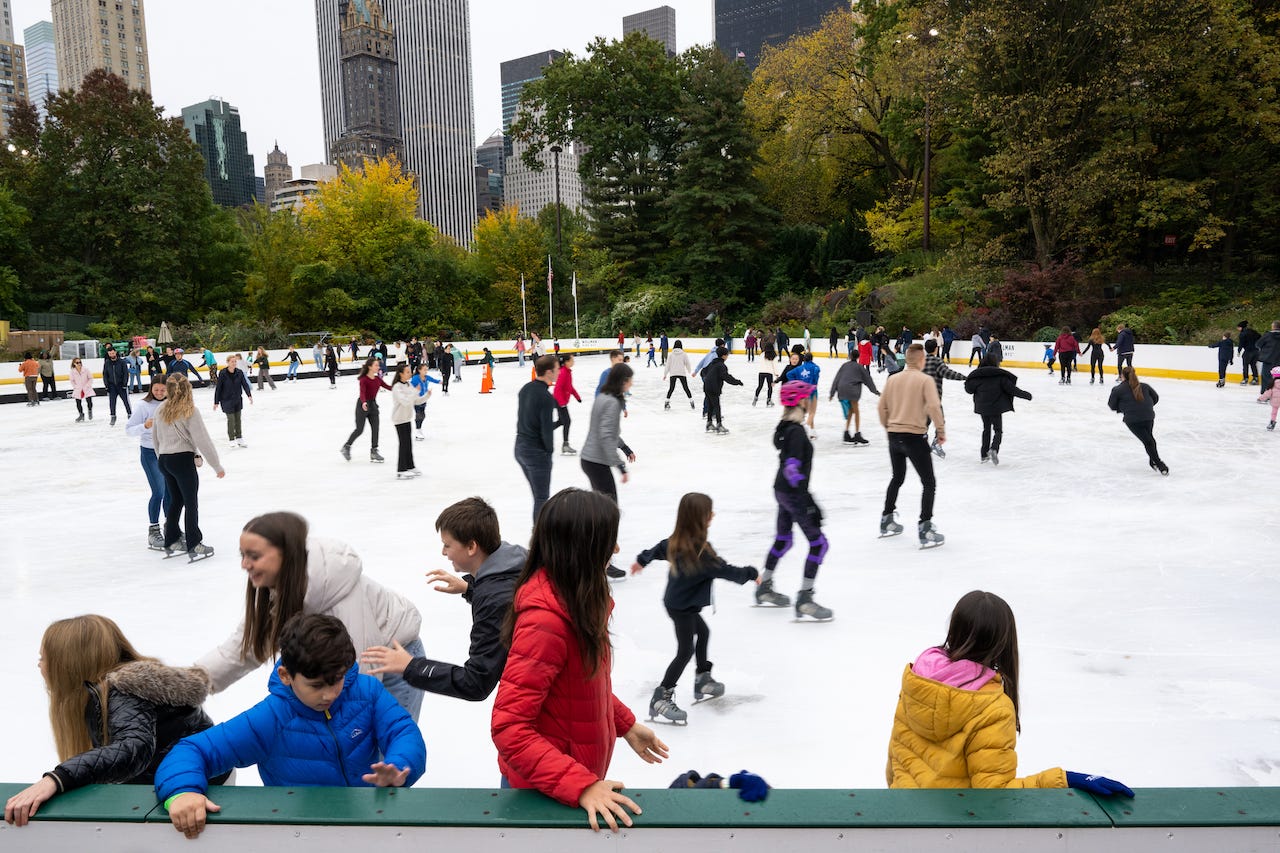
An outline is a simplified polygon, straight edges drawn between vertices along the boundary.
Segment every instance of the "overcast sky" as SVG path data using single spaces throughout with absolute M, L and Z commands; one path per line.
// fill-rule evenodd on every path
M 238 108 L 258 174 L 262 173 L 266 154 L 277 139 L 294 167 L 324 160 L 314 0 L 218 0 L 198 3 L 187 0 L 145 0 L 153 98 L 171 115 L 179 114 L 182 107 L 217 96 Z M 476 141 L 481 141 L 501 126 L 499 63 L 547 49 L 571 50 L 580 55 L 593 37 L 621 38 L 623 16 L 664 4 L 662 0 L 580 0 L 570 3 L 543 3 L 526 0 L 470 0 L 471 39 Z M 713 0 L 665 0 L 677 13 L 678 49 L 713 41 Z M 49 0 L 12 0 L 17 40 L 22 40 L 22 29 L 39 20 L 51 18 Z

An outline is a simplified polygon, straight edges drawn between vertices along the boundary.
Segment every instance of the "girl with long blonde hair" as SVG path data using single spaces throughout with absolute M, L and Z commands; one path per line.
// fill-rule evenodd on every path
M 49 694 L 49 716 L 60 763 L 34 784 L 6 801 L 5 821 L 22 827 L 54 795 L 89 784 L 153 784 L 155 770 L 176 741 L 209 728 L 213 723 L 201 708 L 208 691 L 208 676 L 198 668 L 173 668 L 138 653 L 114 621 L 103 616 L 91 614 L 56 621 L 46 629 L 40 645 L 39 666 Z
M 175 373 L 166 379 L 166 399 L 156 412 L 153 425 L 153 440 L 170 501 L 164 528 L 163 547 L 169 557 L 178 551 L 179 540 L 184 537 L 185 549 L 190 561 L 213 556 L 213 549 L 203 543 L 198 517 L 198 501 L 199 479 L 196 468 L 207 460 L 220 480 L 226 475 L 201 415 L 195 407 L 190 383 L 183 374 Z M 185 511 L 185 524 L 180 526 L 179 518 Z

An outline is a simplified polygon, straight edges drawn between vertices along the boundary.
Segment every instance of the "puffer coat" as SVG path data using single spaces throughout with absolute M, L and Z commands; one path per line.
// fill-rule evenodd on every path
M 565 604 L 541 569 L 517 591 L 515 601 L 516 622 L 512 642 L 491 716 L 491 734 L 498 753 L 499 770 L 513 788 L 534 789 L 568 806 L 576 807 L 583 790 L 606 776 L 616 740 L 635 725 L 636 717 L 612 692 L 609 654 L 592 677 L 584 666 Z
M 1056 767 L 1028 777 L 1017 778 L 1016 727 L 1014 708 L 998 674 L 976 691 L 955 687 L 916 675 L 909 664 L 905 669 L 890 740 L 887 777 L 890 788 L 1065 788 L 1066 778 L 1063 770 Z
M 94 748 L 66 760 L 49 773 L 61 792 L 92 784 L 152 784 L 157 768 L 173 746 L 183 738 L 209 728 L 213 723 L 200 707 L 208 694 L 208 676 L 198 668 L 174 668 L 152 661 L 134 661 L 108 672 L 104 680 L 107 690 L 106 715 L 107 741 L 103 743 L 103 704 L 99 685 L 86 682 L 87 696 L 85 719 Z

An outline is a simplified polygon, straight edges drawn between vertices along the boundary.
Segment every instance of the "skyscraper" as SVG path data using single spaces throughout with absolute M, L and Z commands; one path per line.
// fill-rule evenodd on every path
M 468 0 L 381 0 L 382 14 L 395 32 L 396 71 L 403 143 L 403 166 L 416 177 L 422 216 L 446 234 L 463 243 L 470 243 L 476 219 L 476 204 Z M 368 8 L 367 0 L 316 0 L 324 138 L 331 161 L 335 142 L 342 136 L 344 116 L 340 27 L 349 5 L 356 4 L 358 10 Z
M 46 101 L 49 96 L 57 93 L 59 88 L 53 23 L 49 21 L 41 21 L 26 28 L 23 33 L 27 70 L 28 98 L 36 108 L 42 122 L 47 119 Z
M 90 70 L 101 68 L 119 76 L 132 88 L 150 92 L 149 64 L 143 0 L 52 0 L 52 20 L 55 37 L 58 80 L 63 88 L 77 88 Z
M 352 2 L 348 4 L 340 29 L 344 130 L 330 148 L 330 160 L 343 163 L 353 170 L 359 170 L 366 158 L 379 159 L 392 155 L 402 160 L 402 135 L 394 29 L 385 19 L 378 0 L 366 0 L 363 4 Z
M 676 41 L 676 12 L 672 7 L 666 5 L 623 17 L 623 29 L 624 37 L 632 32 L 644 32 L 652 39 L 665 45 L 668 55 L 675 56 L 677 52 Z
M 247 139 L 241 128 L 238 109 L 219 99 L 208 101 L 182 108 L 183 124 L 200 149 L 205 159 L 205 177 L 211 188 L 214 202 L 222 207 L 235 207 L 252 203 L 256 197 L 255 167 L 252 155 L 248 153 Z
M 764 45 L 777 46 L 794 36 L 818 29 L 824 17 L 831 12 L 841 9 L 848 11 L 852 9 L 849 0 L 715 0 L 715 42 L 730 60 L 741 58 L 752 71 L 758 65 Z
M 280 150 L 277 143 L 274 148 L 267 156 L 267 163 L 264 169 L 264 204 L 270 206 L 274 200 L 276 192 L 282 188 L 284 184 L 293 179 L 293 171 L 286 154 Z

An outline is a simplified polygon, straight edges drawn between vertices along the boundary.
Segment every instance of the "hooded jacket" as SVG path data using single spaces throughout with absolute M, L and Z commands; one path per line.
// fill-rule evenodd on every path
M 515 631 L 491 716 L 491 735 L 498 752 L 498 767 L 513 788 L 533 788 L 568 806 L 576 807 L 583 791 L 606 775 L 617 738 L 629 732 L 636 722 L 635 715 L 612 693 L 610 652 L 591 676 L 584 665 L 566 606 L 541 568 L 515 593 Z
M 418 638 L 421 622 L 419 611 L 406 599 L 364 576 L 360 558 L 346 543 L 309 536 L 307 543 L 307 588 L 303 605 L 303 613 L 331 615 L 343 622 L 356 649 L 360 651 L 375 645 L 388 645 L 393 639 L 405 646 Z M 196 665 L 206 670 L 211 678 L 211 692 L 217 693 L 263 664 L 252 657 L 243 661 L 239 655 L 245 622 L 241 619 L 239 626 L 221 645 L 198 660 Z
M 1017 778 L 1016 727 L 1014 708 L 998 674 L 991 673 L 989 680 L 976 679 L 969 687 L 955 686 L 915 674 L 912 665 L 906 666 L 890 739 L 887 778 L 890 788 L 1066 788 L 1066 777 L 1060 767 L 1022 778 Z
M 500 638 L 502 626 L 513 599 L 515 584 L 527 557 L 527 549 L 503 541 L 497 550 L 488 556 L 474 575 L 464 575 L 469 587 L 463 595 L 472 608 L 472 625 L 469 655 L 465 664 L 460 666 L 421 657 L 414 658 L 406 668 L 402 678 L 411 685 L 428 692 L 473 701 L 482 701 L 491 694 L 501 678 L 507 658 L 507 651 Z
M 161 803 L 178 793 L 207 791 L 207 779 L 240 767 L 257 766 L 263 784 L 269 786 L 318 786 L 371 787 L 361 778 L 375 762 L 382 761 L 410 771 L 404 786 L 409 787 L 423 774 L 427 750 L 418 725 L 374 677 L 359 674 L 354 664 L 345 675 L 343 690 L 324 713 L 304 705 L 274 670 L 269 681 L 269 697 L 229 721 L 178 742 L 156 772 L 155 791 Z
M 1010 372 L 999 367 L 981 366 L 970 373 L 964 384 L 965 391 L 973 396 L 974 412 L 981 415 L 993 415 L 1014 411 L 1013 399 L 1016 397 L 1028 400 L 1032 400 L 1032 394 L 1017 387 L 1017 378 Z
M 67 759 L 47 774 L 57 785 L 60 793 L 90 784 L 152 784 L 158 767 L 174 745 L 182 739 L 210 728 L 214 724 L 200 707 L 208 694 L 208 675 L 198 668 L 173 668 L 148 659 L 125 664 L 108 673 L 104 679 L 108 693 L 106 706 L 108 743 L 102 744 L 103 710 L 99 684 L 86 683 L 88 698 L 84 719 L 94 748 Z

